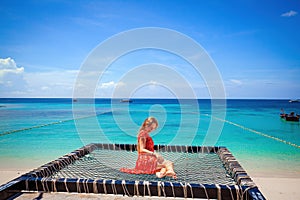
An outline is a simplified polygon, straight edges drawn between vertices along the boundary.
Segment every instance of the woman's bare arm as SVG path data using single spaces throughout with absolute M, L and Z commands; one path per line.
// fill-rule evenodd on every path
M 146 153 L 153 154 L 153 152 L 148 150 L 149 149 L 144 148 L 146 147 L 146 138 L 144 137 L 140 137 L 139 142 L 139 148 L 140 152 Z
M 159 154 L 155 152 L 150 151 L 144 147 L 146 147 L 146 139 L 145 137 L 141 137 L 139 141 L 139 149 L 140 149 L 139 151 L 144 153 L 148 153 L 153 155 L 157 157 L 158 158 L 160 163 L 162 163 L 164 160 L 164 158 Z

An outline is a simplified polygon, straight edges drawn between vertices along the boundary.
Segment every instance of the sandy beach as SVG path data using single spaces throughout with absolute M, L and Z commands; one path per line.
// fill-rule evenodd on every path
M 273 177 L 275 178 L 269 177 L 252 177 L 254 181 L 259 188 L 260 190 L 266 198 L 266 199 L 275 200 L 280 200 L 299 199 L 300 197 L 299 185 L 300 183 L 300 178 L 283 178 Z
M 264 176 L 258 172 L 257 174 L 251 170 L 249 174 L 252 178 L 263 194 L 267 199 L 274 200 L 281 200 L 300 199 L 300 190 L 298 189 L 300 184 L 300 175 L 294 177 L 290 177 L 290 174 L 286 174 L 286 178 L 283 173 L 278 175 L 272 175 L 268 173 Z M 79 194 L 73 194 L 59 193 L 61 194 L 53 193 L 49 193 L 47 194 L 43 194 L 43 199 L 62 199 L 60 198 L 68 199 L 72 199 L 76 198 L 81 199 L 92 199 L 96 198 L 105 199 L 133 199 L 129 197 L 107 195 Z M 30 171 L 31 169 L 20 168 L 19 170 L 10 170 L 0 169 L 0 183 L 1 185 L 25 173 Z M 25 193 L 16 199 L 33 199 L 39 196 L 39 193 Z M 155 198 L 141 197 L 137 197 L 134 199 L 157 199 Z M 166 198 L 169 199 L 175 199 L 173 198 Z M 156 198 L 161 200 L 162 198 Z

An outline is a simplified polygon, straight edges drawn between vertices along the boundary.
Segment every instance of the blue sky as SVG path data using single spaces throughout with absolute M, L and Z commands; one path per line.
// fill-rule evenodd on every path
M 0 4 L 0 97 L 72 97 L 75 80 L 81 65 L 93 49 L 102 42 L 116 34 L 135 28 L 156 27 L 171 29 L 187 35 L 197 42 L 205 49 L 216 65 L 222 77 L 227 98 L 300 98 L 300 0 L 261 1 L 251 0 L 242 1 L 236 0 L 223 1 L 219 0 L 203 1 L 160 1 L 156 0 L 126 1 L 113 1 L 29 0 L 25 1 L 11 0 L 2 0 Z M 99 81 L 95 97 L 110 97 L 120 78 L 138 64 L 157 63 L 162 63 L 180 69 L 183 76 L 193 84 L 204 85 L 203 79 L 197 77 L 189 76 L 189 68 L 179 59 L 166 53 L 151 51 L 144 51 L 118 60 L 110 69 L 110 74 Z M 169 93 L 165 88 L 159 88 L 150 92 L 148 87 L 142 87 L 132 97 L 168 97 Z M 211 98 L 205 86 L 195 88 L 198 98 Z

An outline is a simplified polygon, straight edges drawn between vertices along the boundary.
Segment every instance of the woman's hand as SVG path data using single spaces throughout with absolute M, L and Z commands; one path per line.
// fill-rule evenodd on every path
M 153 154 L 157 157 L 157 161 L 158 163 L 162 163 L 164 160 L 164 159 L 160 154 L 156 153 Z

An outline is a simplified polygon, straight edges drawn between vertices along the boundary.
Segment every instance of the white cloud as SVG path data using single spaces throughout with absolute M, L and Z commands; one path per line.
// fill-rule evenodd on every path
M 2 59 L 0 57 L 0 84 L 11 86 L 15 81 L 19 81 L 15 79 L 17 79 L 21 77 L 24 72 L 24 68 L 22 67 L 17 67 L 16 63 L 15 62 L 12 58 L 8 58 Z
M 151 80 L 149 84 L 152 85 L 158 85 L 158 82 L 153 80 Z
M 291 11 L 281 14 L 282 17 L 290 17 L 294 16 L 298 14 L 296 11 L 291 10 Z
M 112 94 L 113 96 L 115 90 L 118 89 L 123 88 L 121 87 L 126 87 L 126 85 L 125 83 L 121 81 L 117 82 L 112 81 L 108 81 L 108 82 L 101 83 L 97 86 L 96 97 L 112 97 Z
M 0 58 L 0 97 L 8 97 L 15 96 L 20 94 L 24 94 L 26 90 L 26 82 L 24 79 L 24 68 L 22 67 L 17 67 L 17 65 L 15 61 L 11 58 L 7 58 L 3 59 Z
M 74 83 L 76 79 L 76 75 L 78 74 L 78 70 L 68 70 L 40 72 L 25 72 L 24 67 L 18 67 L 15 61 L 11 58 L 7 58 L 5 59 L 0 59 L 0 97 L 71 97 L 73 94 Z
M 116 85 L 117 89 L 119 87 L 125 87 L 127 85 L 125 83 L 120 81 L 120 83 L 119 81 Z
M 241 85 L 242 83 L 242 81 L 241 80 L 233 79 L 228 80 L 231 81 L 229 82 L 235 85 Z
M 100 87 L 102 89 L 112 88 L 116 86 L 116 85 L 114 81 L 109 81 L 111 82 L 103 83 L 101 84 Z
M 74 84 L 78 71 L 74 70 L 63 70 L 61 71 L 55 71 L 41 72 L 25 73 L 24 76 L 25 81 L 26 79 L 27 87 L 31 89 L 27 91 L 27 95 L 31 97 L 71 97 L 73 93 Z
M 43 86 L 42 88 L 41 86 L 41 90 L 45 91 L 51 89 L 47 86 Z
M 97 88 L 98 89 L 107 89 L 111 90 L 116 88 L 119 87 L 125 87 L 126 85 L 125 83 L 120 81 L 120 82 L 115 83 L 114 81 L 108 81 L 110 82 L 105 82 L 100 84 Z
M 0 57 L 0 70 L 13 70 L 22 71 L 25 69 L 21 68 L 17 68 L 16 64 L 14 60 L 12 58 L 8 57 L 9 58 L 1 59 Z

